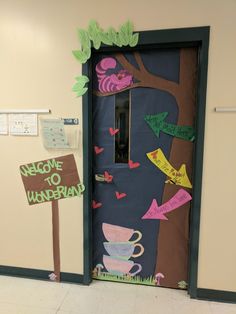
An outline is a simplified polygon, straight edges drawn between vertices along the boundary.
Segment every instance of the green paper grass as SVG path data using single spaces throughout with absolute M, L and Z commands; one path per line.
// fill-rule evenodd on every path
M 154 286 L 156 285 L 154 280 L 155 280 L 153 276 L 148 277 L 146 278 L 142 278 L 139 276 L 133 276 L 135 277 L 127 276 L 119 276 L 113 275 L 109 273 L 103 272 L 99 272 L 101 273 L 94 276 L 93 277 L 94 279 L 110 281 L 121 282 L 137 284 L 143 285 Z

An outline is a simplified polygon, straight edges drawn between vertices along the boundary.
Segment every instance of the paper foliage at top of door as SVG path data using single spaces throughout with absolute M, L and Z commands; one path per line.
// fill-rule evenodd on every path
M 119 31 L 116 31 L 113 27 L 109 27 L 107 30 L 103 30 L 95 20 L 91 20 L 89 24 L 88 29 L 78 29 L 78 34 L 81 50 L 74 50 L 73 54 L 78 61 L 82 64 L 86 63 L 91 56 L 91 49 L 92 47 L 98 50 L 102 43 L 106 45 L 111 46 L 115 45 L 119 47 L 126 46 L 134 47 L 137 45 L 139 38 L 139 33 L 133 34 L 133 25 L 129 20 L 120 26 Z M 88 88 L 84 85 L 89 82 L 88 77 L 84 76 L 76 77 L 76 82 L 72 89 L 77 95 L 77 97 L 81 96 L 86 93 Z

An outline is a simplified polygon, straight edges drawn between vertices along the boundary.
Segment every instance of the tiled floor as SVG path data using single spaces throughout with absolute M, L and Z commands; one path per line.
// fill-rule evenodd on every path
M 236 314 L 236 305 L 203 301 L 191 300 L 185 291 L 151 287 L 106 282 L 96 281 L 88 287 L 77 285 L 39 281 L 9 277 L 0 276 L 0 314 L 77 314 L 169 314 Z

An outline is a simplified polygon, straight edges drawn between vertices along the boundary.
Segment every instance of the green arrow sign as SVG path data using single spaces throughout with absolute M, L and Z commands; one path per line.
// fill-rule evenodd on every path
M 168 116 L 168 112 L 163 112 L 156 115 L 146 115 L 144 119 L 146 121 L 157 136 L 158 138 L 160 135 L 160 131 L 161 131 L 168 134 L 185 140 L 192 141 L 195 139 L 195 130 L 190 126 L 183 126 L 171 124 L 164 121 L 167 116 Z

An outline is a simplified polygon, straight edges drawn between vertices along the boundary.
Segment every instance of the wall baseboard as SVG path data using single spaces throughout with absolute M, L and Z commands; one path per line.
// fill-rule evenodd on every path
M 0 265 L 0 275 L 10 276 L 15 277 L 20 277 L 30 279 L 45 280 L 50 281 L 48 278 L 49 274 L 53 271 L 36 269 L 7 266 Z M 231 291 L 217 290 L 201 288 L 197 288 L 196 295 L 196 299 L 219 302 L 232 303 L 236 303 L 236 292 Z M 61 272 L 61 282 L 73 283 L 82 284 L 89 284 L 85 280 L 84 276 L 80 274 Z
M 0 275 L 1 275 L 26 278 L 31 279 L 46 280 L 50 281 L 48 275 L 53 272 L 52 271 L 36 269 L 26 268 L 7 266 L 0 265 Z M 84 276 L 79 274 L 71 273 L 61 272 L 61 282 L 75 283 L 79 284 L 83 284 L 84 282 Z
M 196 299 L 211 301 L 221 302 L 230 303 L 236 303 L 236 292 L 231 291 L 217 290 L 201 288 L 197 288 Z

